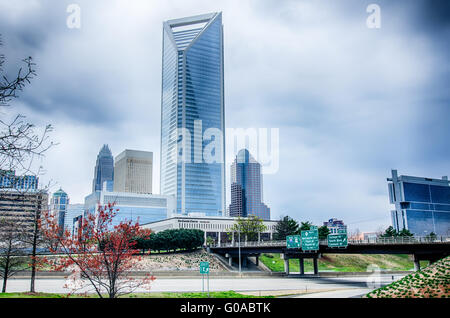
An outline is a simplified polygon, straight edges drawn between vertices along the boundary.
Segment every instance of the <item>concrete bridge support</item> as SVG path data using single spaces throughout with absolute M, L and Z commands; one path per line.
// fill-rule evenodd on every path
M 303 258 L 299 258 L 299 262 L 300 268 L 299 266 L 300 270 L 300 274 L 303 275 L 305 274 L 304 267 L 304 260 Z
M 320 274 L 319 273 L 318 268 L 318 257 L 314 257 L 313 259 L 314 273 L 316 275 Z
M 285 258 L 284 261 L 284 267 L 286 275 L 289 275 L 289 259 Z
M 416 271 L 420 271 L 420 260 L 415 254 L 414 256 L 414 270 Z

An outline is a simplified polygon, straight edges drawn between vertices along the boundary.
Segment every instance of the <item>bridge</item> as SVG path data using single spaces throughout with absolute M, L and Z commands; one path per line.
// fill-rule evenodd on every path
M 345 248 L 328 247 L 327 240 L 319 240 L 319 250 L 315 251 L 304 251 L 299 248 L 287 248 L 286 241 L 265 241 L 222 243 L 209 246 L 210 251 L 219 254 L 227 258 L 231 267 L 233 259 L 241 257 L 241 262 L 246 266 L 247 257 L 256 257 L 256 265 L 258 265 L 260 253 L 277 253 L 282 254 L 284 261 L 286 274 L 289 274 L 289 259 L 298 259 L 300 267 L 300 274 L 304 276 L 304 259 L 313 259 L 314 270 L 314 274 L 318 276 L 318 259 L 324 254 L 409 254 L 414 256 L 414 264 L 415 270 L 420 270 L 420 261 L 423 260 L 434 262 L 447 256 L 450 255 L 450 237 L 440 237 L 436 238 L 422 237 L 398 237 L 394 238 L 376 238 L 365 240 L 348 240 L 348 246 Z

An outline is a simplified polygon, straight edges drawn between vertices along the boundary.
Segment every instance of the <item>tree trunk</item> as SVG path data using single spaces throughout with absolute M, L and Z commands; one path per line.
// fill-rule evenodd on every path
M 2 294 L 3 293 L 7 292 L 6 291 L 7 280 L 9 268 L 9 257 L 6 263 L 3 275 L 4 275 L 3 280 Z
M 37 242 L 38 230 L 39 230 L 38 226 L 38 222 L 41 205 L 41 198 L 39 195 L 38 200 L 38 202 L 37 207 L 35 212 L 34 225 L 33 241 L 32 248 L 32 260 L 31 273 L 31 277 L 30 292 L 34 293 L 35 291 L 35 287 L 36 267 L 36 256 Z

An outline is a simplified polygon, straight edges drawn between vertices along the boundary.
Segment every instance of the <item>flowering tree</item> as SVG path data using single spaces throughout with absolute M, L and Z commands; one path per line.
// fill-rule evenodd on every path
M 112 226 L 112 220 L 116 213 L 114 205 L 110 203 L 104 206 L 99 205 L 97 215 L 89 214 L 83 219 L 76 235 L 72 236 L 68 230 L 60 231 L 58 223 L 54 216 L 46 213 L 41 222 L 40 227 L 45 237 L 48 241 L 50 252 L 60 257 L 47 258 L 44 262 L 51 266 L 52 270 L 59 271 L 70 269 L 71 274 L 65 287 L 71 289 L 71 293 L 85 289 L 90 286 L 101 299 L 106 293 L 109 298 L 115 298 L 132 292 L 139 288 L 150 289 L 150 284 L 155 278 L 149 274 L 140 279 L 132 277 L 133 271 L 140 270 L 140 263 L 141 257 L 136 255 L 140 252 L 135 246 L 137 237 L 146 237 L 150 235 L 150 231 L 141 229 L 138 223 L 122 222 L 116 226 Z

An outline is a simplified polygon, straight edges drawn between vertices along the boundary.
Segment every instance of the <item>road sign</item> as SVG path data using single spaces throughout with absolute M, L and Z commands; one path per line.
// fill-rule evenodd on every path
M 338 228 L 337 233 L 340 234 L 347 234 L 347 230 L 344 228 Z
M 348 245 L 348 243 L 347 234 L 331 234 L 333 235 L 328 235 L 328 247 L 345 247 L 345 249 Z
M 209 274 L 209 262 L 200 262 L 200 274 Z
M 301 246 L 301 236 L 299 235 L 290 235 L 292 236 L 287 236 L 286 239 L 287 248 L 300 248 Z
M 310 228 L 310 230 L 318 230 L 318 227 L 314 225 L 311 225 Z
M 312 251 L 319 250 L 319 242 L 318 231 L 319 230 L 316 229 L 312 230 L 305 230 L 301 231 L 301 246 L 302 250 L 307 251 Z

